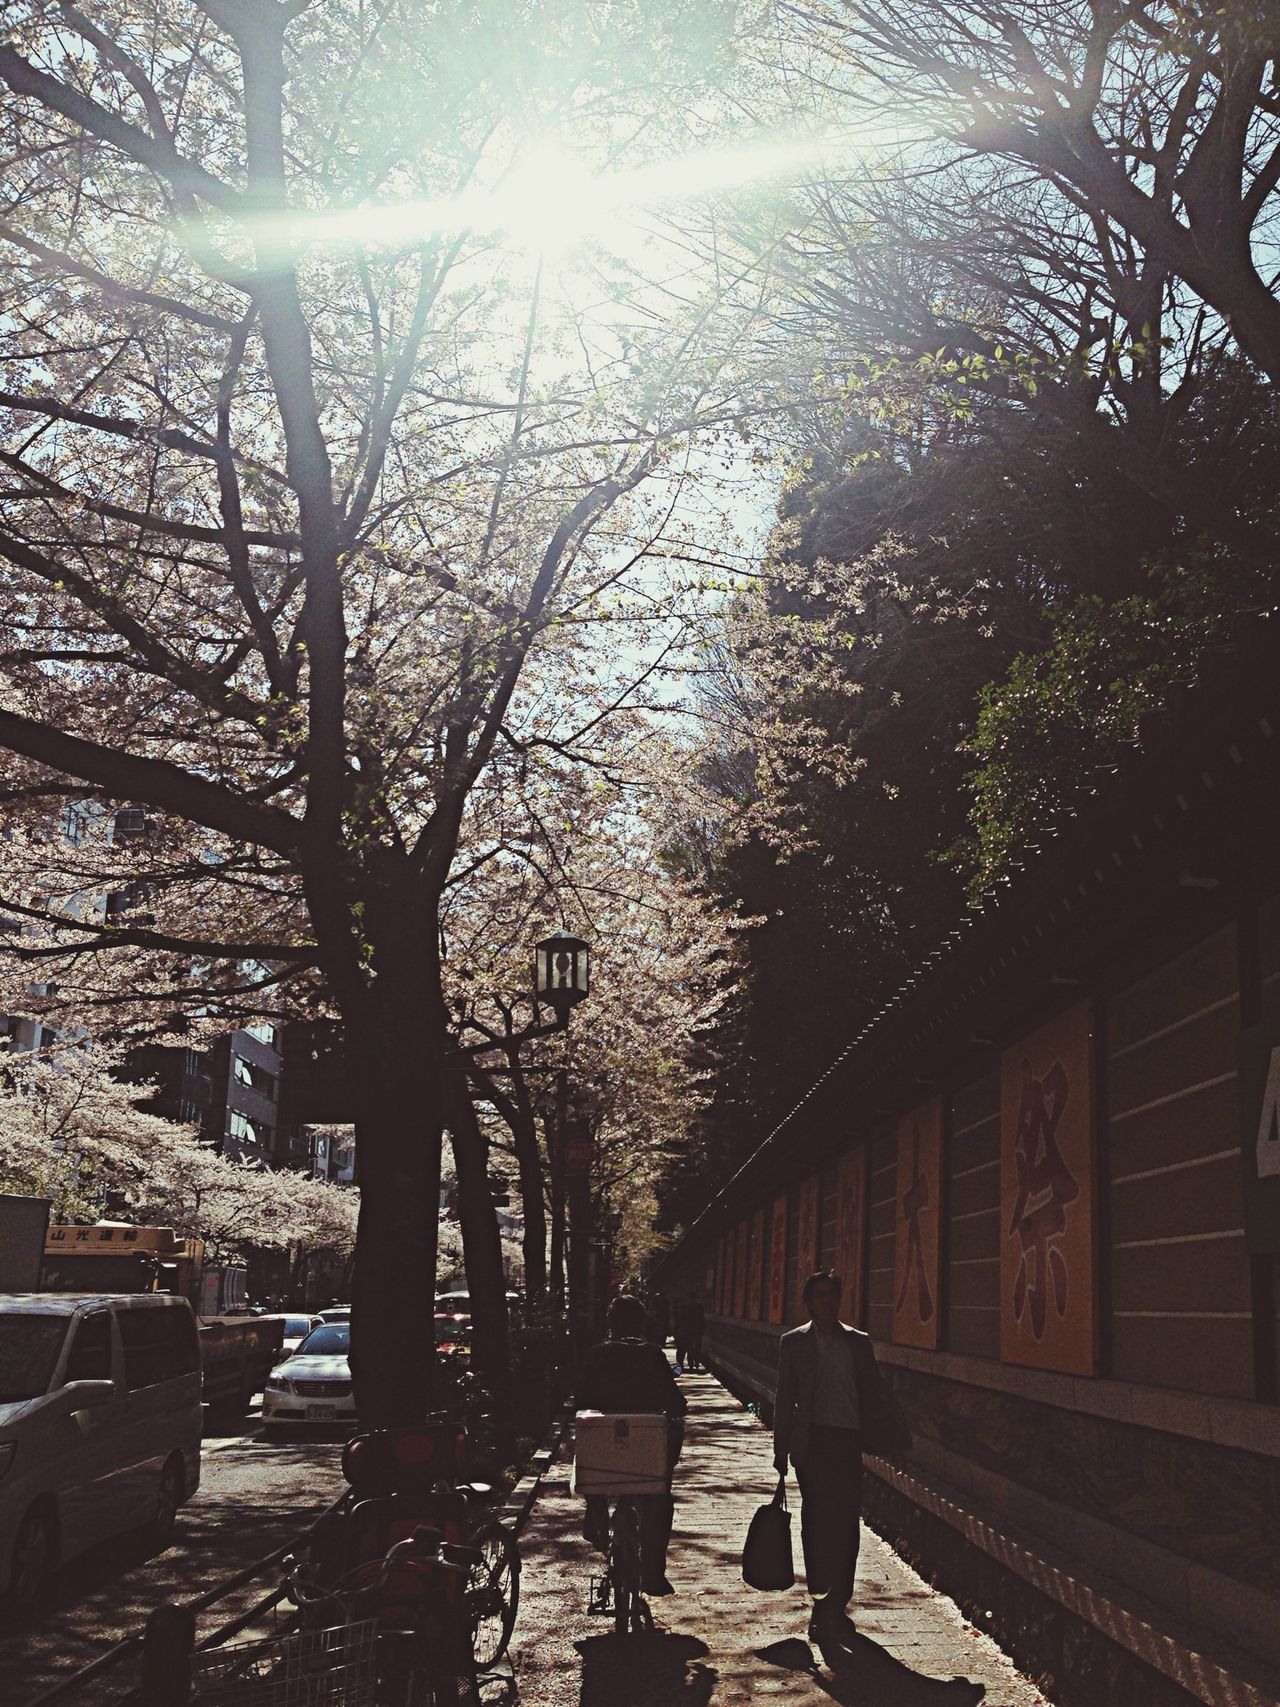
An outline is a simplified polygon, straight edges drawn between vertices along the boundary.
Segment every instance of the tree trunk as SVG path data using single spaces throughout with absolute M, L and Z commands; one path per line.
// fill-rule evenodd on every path
M 352 1364 L 358 1413 L 364 1426 L 380 1427 L 422 1421 L 431 1408 L 435 1384 L 434 1306 L 442 1139 L 445 1030 L 432 1024 L 431 990 L 421 977 L 395 979 L 389 972 L 379 978 L 377 995 L 359 1015 L 344 1014 L 349 1068 L 360 1095 L 356 1129 L 358 1179 L 361 1193 L 352 1293 Z
M 524 1088 L 517 1082 L 515 1101 L 515 1119 L 511 1125 L 512 1137 L 518 1166 L 523 1216 L 522 1246 L 524 1265 L 524 1288 L 526 1301 L 531 1304 L 541 1303 L 545 1299 L 547 1288 L 547 1227 L 544 1200 L 545 1183 L 535 1113 Z
M 509 1410 L 510 1364 L 506 1286 L 499 1225 L 488 1178 L 488 1142 L 480 1126 L 461 1072 L 454 1079 L 450 1129 L 457 1181 L 464 1260 L 471 1305 L 471 1364 L 494 1398 L 496 1419 L 500 1423 Z

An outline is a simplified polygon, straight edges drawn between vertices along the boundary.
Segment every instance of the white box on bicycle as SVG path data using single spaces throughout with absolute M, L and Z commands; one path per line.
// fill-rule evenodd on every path
M 571 1489 L 579 1495 L 612 1495 L 661 1493 L 667 1489 L 668 1465 L 668 1420 L 664 1414 L 634 1413 L 623 1414 L 582 1411 L 575 1416 L 575 1454 Z

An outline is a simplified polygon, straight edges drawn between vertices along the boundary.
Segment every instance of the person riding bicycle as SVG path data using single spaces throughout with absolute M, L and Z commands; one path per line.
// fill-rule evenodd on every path
M 683 1443 L 683 1418 L 687 1407 L 665 1354 L 646 1339 L 646 1311 L 639 1299 L 621 1294 L 611 1302 L 607 1315 L 609 1337 L 587 1351 L 576 1383 L 575 1408 L 610 1413 L 665 1413 L 669 1422 L 667 1488 L 666 1493 L 641 1496 L 639 1500 L 644 1591 L 653 1595 L 672 1592 L 664 1574 L 674 1511 L 670 1480 Z M 600 1549 L 606 1545 L 608 1533 L 608 1496 L 588 1495 L 583 1535 Z

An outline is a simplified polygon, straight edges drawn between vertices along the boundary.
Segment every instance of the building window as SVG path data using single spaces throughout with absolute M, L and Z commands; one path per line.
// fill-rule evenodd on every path
M 268 1100 L 275 1101 L 277 1094 L 277 1079 L 269 1071 L 239 1056 L 233 1056 L 232 1063 L 233 1076 L 237 1082 L 251 1088 Z
M 272 1145 L 275 1130 L 265 1122 L 255 1120 L 236 1110 L 229 1110 L 227 1116 L 227 1136 L 238 1142 L 269 1149 Z

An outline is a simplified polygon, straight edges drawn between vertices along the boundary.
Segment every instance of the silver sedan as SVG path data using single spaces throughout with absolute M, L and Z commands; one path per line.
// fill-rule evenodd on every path
M 301 1341 L 296 1351 L 274 1370 L 264 1386 L 263 1421 L 268 1430 L 295 1423 L 323 1423 L 354 1419 L 356 1413 L 350 1364 L 350 1327 L 345 1322 L 319 1325 Z

